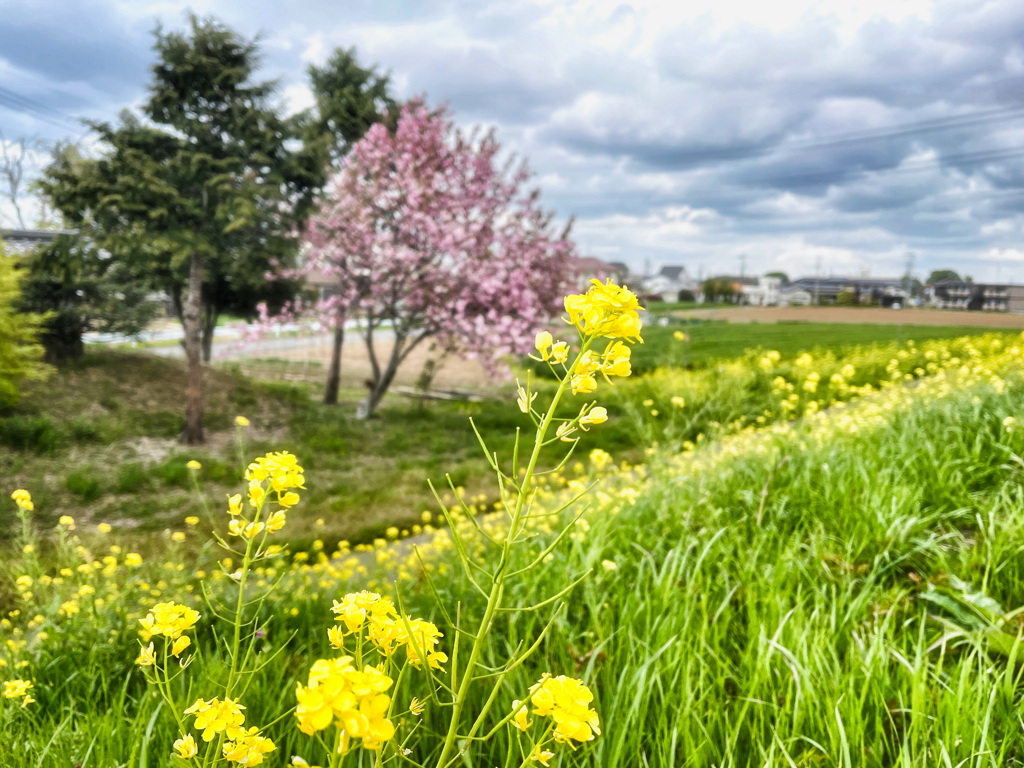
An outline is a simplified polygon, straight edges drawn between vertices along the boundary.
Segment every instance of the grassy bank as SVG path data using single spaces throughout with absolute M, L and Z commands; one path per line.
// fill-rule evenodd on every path
M 444 484 L 445 473 L 472 494 L 491 493 L 486 464 L 466 423 L 471 416 L 487 441 L 500 450 L 508 450 L 520 414 L 509 396 L 471 403 L 437 401 L 422 403 L 398 396 L 389 397 L 375 420 L 359 422 L 351 417 L 361 392 L 346 391 L 338 408 L 321 406 L 308 386 L 252 380 L 224 368 L 208 372 L 208 445 L 191 449 L 179 444 L 184 370 L 180 362 L 145 355 L 97 351 L 30 390 L 18 411 L 0 418 L 0 467 L 11 486 L 32 487 L 51 522 L 68 513 L 87 526 L 105 522 L 133 532 L 143 546 L 159 546 L 162 533 L 198 511 L 193 491 L 197 476 L 210 496 L 223 498 L 232 488 L 246 456 L 284 447 L 303 457 L 312 489 L 289 531 L 293 541 L 305 546 L 318 537 L 368 542 L 394 526 L 409 532 L 433 501 L 426 479 Z M 969 336 L 947 344 L 929 341 L 847 346 L 827 328 L 800 346 L 797 337 L 774 336 L 780 347 L 815 348 L 821 339 L 832 339 L 835 350 L 810 354 L 754 354 L 726 361 L 709 359 L 694 372 L 675 364 L 648 371 L 642 356 L 654 352 L 670 363 L 673 350 L 700 343 L 724 353 L 730 346 L 699 340 L 721 328 L 716 325 L 690 329 L 694 342 L 677 342 L 672 328 L 651 328 L 637 353 L 639 374 L 608 389 L 602 400 L 612 417 L 600 434 L 583 433 L 578 457 L 598 446 L 634 463 L 656 446 L 673 451 L 741 429 L 791 419 L 853 397 L 896 377 L 921 377 L 944 356 L 965 355 L 977 338 L 1015 340 L 1014 335 Z M 245 415 L 253 426 L 239 431 L 232 425 L 235 415 Z M 585 396 L 568 398 L 564 412 L 577 411 Z M 186 466 L 193 459 L 203 465 L 196 477 Z M 9 529 L 10 513 L 0 508 L 0 522 Z M 534 386 L 549 391 L 552 382 L 538 378 Z

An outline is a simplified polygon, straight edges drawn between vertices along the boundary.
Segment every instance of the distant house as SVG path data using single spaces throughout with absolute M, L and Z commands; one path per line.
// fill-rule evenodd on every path
M 972 311 L 995 311 L 1024 312 L 1024 285 L 1007 283 L 991 284 L 974 283 L 958 280 L 942 280 L 924 288 L 927 304 L 939 308 L 960 309 Z
M 792 282 L 784 289 L 780 291 L 780 303 L 792 304 L 801 303 L 792 299 L 798 295 L 802 300 L 804 292 L 811 297 L 808 303 L 827 304 L 837 303 L 840 293 L 851 292 L 855 303 L 888 306 L 905 303 L 910 295 L 904 287 L 904 280 L 900 278 L 841 277 L 802 277 Z
M 681 294 L 687 294 L 693 299 L 699 291 L 699 285 L 687 273 L 684 266 L 663 266 L 657 274 L 647 278 L 643 282 L 642 288 L 644 293 L 651 296 L 660 296 L 663 301 L 672 302 L 683 300 L 688 300 Z
M 807 306 L 813 303 L 813 295 L 804 288 L 796 286 L 788 286 L 779 290 L 778 306 Z
M 592 257 L 577 257 L 573 265 L 573 269 L 576 274 L 576 283 L 581 290 L 585 290 L 591 279 L 605 280 L 611 278 L 616 284 L 624 284 L 628 278 L 629 270 L 625 264 L 618 262 L 608 262 Z
M 751 306 L 773 306 L 779 303 L 780 292 L 782 280 L 778 277 L 759 276 L 755 285 L 741 284 L 739 289 L 740 303 Z

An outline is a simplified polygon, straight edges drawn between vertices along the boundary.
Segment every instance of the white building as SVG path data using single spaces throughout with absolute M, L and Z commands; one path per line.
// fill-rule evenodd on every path
M 774 306 L 778 304 L 780 299 L 781 278 L 777 277 L 759 276 L 756 285 L 740 285 L 740 303 L 752 306 Z
M 665 302 L 675 302 L 681 300 L 680 293 L 685 291 L 691 293 L 695 298 L 700 287 L 695 280 L 690 277 L 683 266 L 665 266 L 655 275 L 644 279 L 643 286 L 643 292 L 648 295 L 659 295 Z

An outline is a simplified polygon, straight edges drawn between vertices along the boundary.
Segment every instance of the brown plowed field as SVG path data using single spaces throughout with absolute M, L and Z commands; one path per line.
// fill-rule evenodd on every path
M 765 323 L 800 321 L 826 323 L 894 324 L 925 325 L 954 325 L 999 328 L 1024 328 L 1024 314 L 961 311 L 907 308 L 899 310 L 867 307 L 738 307 L 700 310 L 687 310 L 673 313 L 681 317 L 721 320 L 738 323 L 752 322 Z

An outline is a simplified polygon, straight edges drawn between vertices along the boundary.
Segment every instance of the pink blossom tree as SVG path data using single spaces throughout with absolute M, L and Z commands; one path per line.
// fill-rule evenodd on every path
M 537 329 L 557 313 L 570 278 L 576 251 L 565 230 L 554 231 L 551 214 L 539 206 L 539 191 L 524 188 L 530 176 L 525 163 L 497 162 L 501 146 L 492 133 L 463 135 L 444 109 L 431 111 L 420 101 L 412 101 L 402 109 L 393 132 L 379 123 L 354 145 L 341 170 L 324 191 L 319 209 L 308 221 L 305 232 L 306 270 L 328 277 L 333 290 L 314 308 L 321 322 L 336 331 L 325 402 L 336 402 L 345 321 L 358 315 L 371 366 L 368 394 L 358 413 L 371 416 L 392 383 L 399 366 L 418 345 L 429 339 L 443 352 L 479 359 L 495 371 L 502 356 L 527 352 Z

